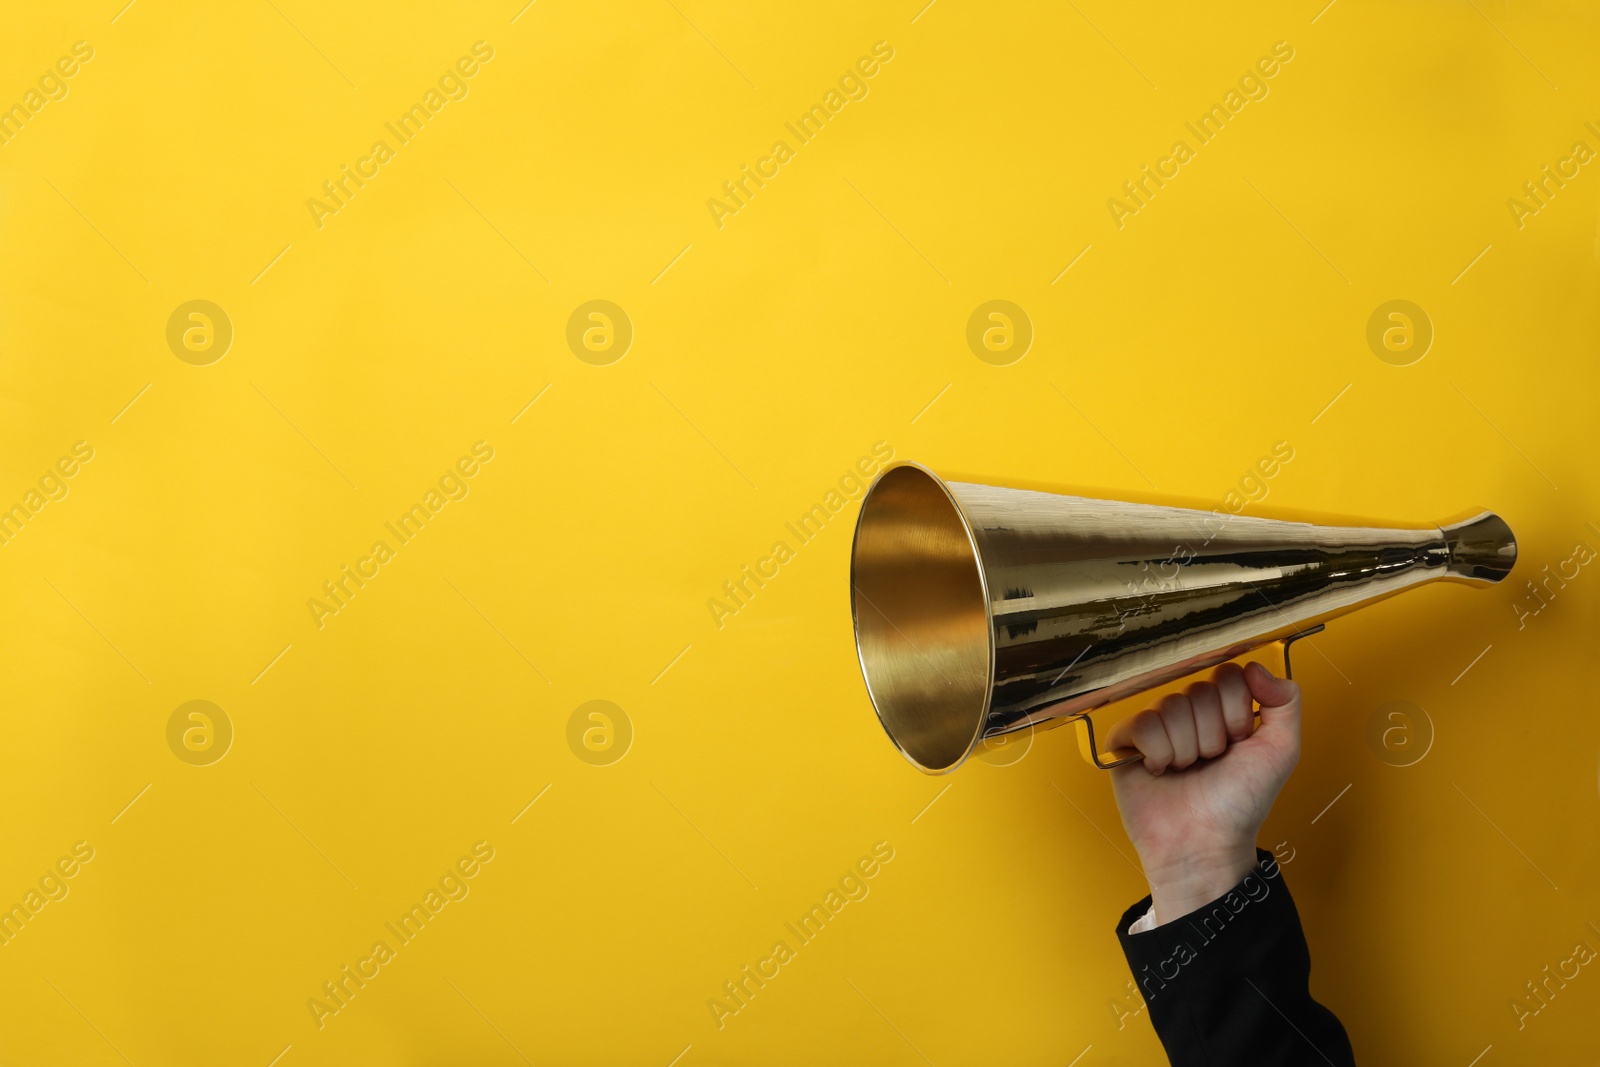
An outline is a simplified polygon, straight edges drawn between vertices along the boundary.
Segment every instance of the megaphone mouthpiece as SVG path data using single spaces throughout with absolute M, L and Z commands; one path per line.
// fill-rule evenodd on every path
M 1514 535 L 1506 522 L 1493 512 L 1480 511 L 1464 519 L 1440 526 L 1448 547 L 1451 576 L 1462 580 L 1491 583 L 1497 583 L 1509 575 L 1516 561 L 1517 553 Z

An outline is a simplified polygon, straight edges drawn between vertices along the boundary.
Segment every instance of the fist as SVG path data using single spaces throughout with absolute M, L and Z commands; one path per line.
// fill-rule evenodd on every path
M 1124 826 L 1140 857 L 1152 890 L 1158 922 L 1167 922 L 1216 899 L 1243 879 L 1256 862 L 1255 838 L 1278 794 L 1298 760 L 1300 749 L 1300 696 L 1298 686 L 1253 662 L 1243 669 L 1230 662 L 1217 668 L 1209 680 L 1191 684 L 1184 693 L 1168 695 L 1157 704 L 1117 723 L 1108 734 L 1109 746 L 1137 748 L 1144 760 L 1113 770 L 1113 785 Z

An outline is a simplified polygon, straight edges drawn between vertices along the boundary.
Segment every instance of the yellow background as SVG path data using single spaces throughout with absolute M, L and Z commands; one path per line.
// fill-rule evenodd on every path
M 1019 763 L 925 779 L 895 754 L 872 716 L 854 659 L 845 586 L 853 502 L 720 629 L 707 605 L 878 442 L 949 474 L 1215 507 L 1277 440 L 1296 449 L 1260 505 L 1424 521 L 1487 505 L 1512 523 L 1523 553 L 1513 581 L 1487 592 L 1438 584 L 1337 622 L 1296 660 L 1307 697 L 1305 755 L 1261 839 L 1293 853 L 1285 869 L 1313 946 L 1315 991 L 1347 1024 L 1361 1063 L 1570 1063 L 1599 1054 L 1600 975 L 1586 968 L 1520 1029 L 1509 1001 L 1581 942 L 1600 948 L 1596 702 L 1589 684 L 1600 577 L 1587 567 L 1519 630 L 1522 581 L 1600 541 L 1594 460 L 1597 247 L 1594 163 L 1519 228 L 1506 202 L 1600 124 L 1597 17 L 1574 5 L 1290 3 L 1220 14 L 1180 5 L 877 4 L 713 5 L 702 0 L 370 5 L 100 0 L 16 8 L 0 41 L 0 103 L 18 100 L 79 39 L 96 54 L 0 153 L 0 502 L 9 507 L 79 439 L 96 455 L 0 554 L 4 704 L 0 897 L 17 901 L 80 839 L 96 855 L 0 954 L 7 1062 L 109 1064 L 783 1063 L 1158 1064 L 1159 1046 L 1130 994 L 1112 923 L 1143 891 L 1104 776 L 1083 764 L 1068 733 L 1041 734 Z M 320 1030 L 306 1004 L 480 839 L 496 850 L 470 887 Z M 870 888 L 719 1031 L 707 1004 L 879 840 L 896 850 Z M 348 606 L 318 629 L 306 604 L 480 439 L 496 457 Z M 1269 87 L 1120 230 L 1105 205 L 1280 40 L 1295 50 Z M 480 39 L 494 60 L 320 230 L 306 204 Z M 705 204 L 881 40 L 895 57 L 720 230 Z M 1367 316 L 1393 298 L 1424 307 L 1437 335 L 1420 363 L 1392 367 L 1367 348 Z M 990 366 L 966 347 L 967 316 L 990 298 L 1024 307 L 1036 337 L 1019 363 Z M 166 745 L 168 716 L 194 698 L 222 706 L 237 734 L 220 763 L 186 766 Z M 567 317 L 591 298 L 624 307 L 636 334 L 624 359 L 594 367 L 567 349 Z M 192 367 L 166 346 L 168 315 L 193 298 L 225 308 L 236 337 L 220 362 Z M 624 708 L 635 738 L 620 763 L 588 766 L 566 744 L 568 716 L 596 698 Z M 1365 740 L 1369 717 L 1392 699 L 1424 707 L 1436 736 L 1422 763 L 1392 767 Z

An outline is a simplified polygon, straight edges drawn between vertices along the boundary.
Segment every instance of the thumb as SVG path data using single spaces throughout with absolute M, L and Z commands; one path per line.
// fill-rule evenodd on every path
M 1290 679 L 1277 677 L 1258 662 L 1251 662 L 1245 667 L 1244 678 L 1253 696 L 1260 705 L 1261 729 L 1277 732 L 1288 728 L 1298 734 L 1301 711 L 1301 700 L 1299 686 Z

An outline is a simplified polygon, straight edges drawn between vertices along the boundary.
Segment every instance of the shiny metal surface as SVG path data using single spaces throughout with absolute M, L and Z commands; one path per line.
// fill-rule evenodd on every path
M 1086 714 L 1093 709 L 1227 660 L 1418 584 L 1443 579 L 1488 586 L 1505 578 L 1516 560 L 1516 542 L 1507 524 L 1490 512 L 1423 529 L 1329 526 L 1104 500 L 941 480 L 928 469 L 907 462 L 882 471 L 863 500 L 852 551 L 851 598 L 859 660 L 874 707 L 891 740 L 918 768 L 933 774 L 959 767 L 983 738 Z

